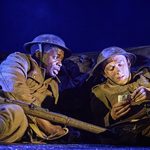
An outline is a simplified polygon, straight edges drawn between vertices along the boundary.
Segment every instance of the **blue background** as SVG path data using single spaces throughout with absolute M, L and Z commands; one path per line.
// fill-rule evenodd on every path
M 32 39 L 40 34 L 47 33 L 51 33 L 55 34 L 59 36 L 65 40 L 67 46 L 75 53 L 79 52 L 92 51 L 99 51 L 106 47 L 116 45 L 125 48 L 129 47 L 133 47 L 145 45 L 150 45 L 150 0 L 1 0 L 0 3 L 0 46 L 0 51 L 5 53 L 17 51 L 23 51 L 23 44 L 32 40 Z

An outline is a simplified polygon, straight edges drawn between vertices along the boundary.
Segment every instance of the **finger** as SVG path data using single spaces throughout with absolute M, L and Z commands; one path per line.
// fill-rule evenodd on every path
M 141 101 L 146 99 L 146 93 L 144 92 L 142 93 L 141 94 L 141 95 L 137 97 L 134 101 L 136 102 Z
M 65 130 L 61 128 L 62 129 L 57 129 L 56 132 L 57 135 L 61 135 L 65 133 L 66 131 Z
M 142 86 L 138 88 L 131 94 L 131 98 L 134 99 L 142 88 L 144 87 Z
M 118 111 L 123 108 L 127 105 L 131 105 L 130 104 L 128 101 L 121 101 L 123 102 L 118 102 L 117 105 L 113 105 L 113 109 L 116 111 Z
M 123 101 L 118 102 L 113 105 L 114 108 L 121 107 L 125 107 L 123 106 L 129 103 L 130 102 L 125 100 Z
M 119 118 L 127 114 L 131 109 L 132 108 L 128 108 L 127 110 L 118 115 L 118 119 Z
M 140 88 L 137 92 L 133 99 L 135 99 L 139 97 L 141 94 L 142 96 L 143 91 L 144 92 L 146 91 L 142 88 Z
M 131 105 L 127 105 L 129 106 L 126 106 L 127 107 L 123 109 L 125 110 L 121 110 L 118 112 L 115 110 L 114 109 L 111 113 L 112 118 L 115 119 L 115 120 L 129 112 L 131 108 L 129 107 Z
M 139 89 L 136 90 L 131 94 L 131 98 L 134 99 L 136 94 L 137 94 L 138 90 Z
M 121 109 L 117 111 L 116 112 L 117 117 L 118 116 L 124 112 L 129 108 L 130 108 L 130 105 L 127 105 L 125 106 Z

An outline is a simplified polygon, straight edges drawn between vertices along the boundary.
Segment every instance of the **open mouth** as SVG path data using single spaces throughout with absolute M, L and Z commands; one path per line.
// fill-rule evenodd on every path
M 59 71 L 60 70 L 55 70 L 53 71 L 54 75 L 57 75 Z

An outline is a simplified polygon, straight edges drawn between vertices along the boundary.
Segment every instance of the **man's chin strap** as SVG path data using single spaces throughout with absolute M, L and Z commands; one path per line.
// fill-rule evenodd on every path
M 45 67 L 42 65 L 46 65 L 43 63 L 43 56 L 44 52 L 42 43 L 40 43 L 39 45 L 38 43 L 39 49 L 39 57 L 38 55 L 39 63 L 40 67 Z

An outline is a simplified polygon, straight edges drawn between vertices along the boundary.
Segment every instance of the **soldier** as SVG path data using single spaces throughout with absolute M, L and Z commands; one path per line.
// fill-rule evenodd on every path
M 143 106 L 146 101 L 150 99 L 150 72 L 149 68 L 143 68 L 135 72 L 131 72 L 131 66 L 135 63 L 136 57 L 134 54 L 127 52 L 123 49 L 118 47 L 109 47 L 101 51 L 98 57 L 97 62 L 93 70 L 93 74 L 98 75 L 102 74 L 106 80 L 102 83 L 97 85 L 92 88 L 92 95 L 91 106 L 94 118 L 95 118 L 95 123 L 101 126 L 110 127 L 118 123 L 123 121 L 127 123 L 125 127 L 125 124 L 120 127 L 116 126 L 119 131 L 120 137 L 126 137 L 126 140 L 130 141 L 132 137 L 126 135 L 132 135 L 135 139 L 135 143 L 138 138 L 136 137 L 150 137 L 149 123 L 148 121 L 149 119 L 147 114 L 148 108 Z M 141 119 L 145 119 L 143 118 L 147 118 L 146 123 L 139 123 Z M 129 127 L 129 123 L 131 125 L 131 121 L 136 123 Z
M 55 104 L 57 104 L 58 96 L 58 81 L 57 75 L 59 72 L 62 65 L 62 60 L 70 56 L 71 52 L 66 46 L 63 40 L 59 37 L 55 35 L 51 34 L 44 34 L 38 36 L 31 42 L 25 44 L 24 46 L 27 51 L 32 54 L 28 54 L 17 52 L 11 54 L 1 63 L 0 68 L 0 84 L 2 88 L 1 96 L 12 99 L 21 101 L 26 102 L 30 104 L 32 103 L 36 105 L 41 106 L 42 102 L 47 98 L 55 100 Z M 36 142 L 35 140 L 47 139 L 50 140 L 64 135 L 68 132 L 58 125 L 54 125 L 48 121 L 43 119 L 33 117 L 26 115 L 21 107 L 17 105 L 13 104 L 0 104 L 0 141 L 6 143 L 10 143 L 20 141 L 26 134 L 30 136 L 30 142 Z

